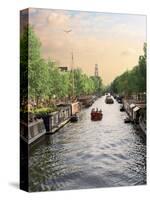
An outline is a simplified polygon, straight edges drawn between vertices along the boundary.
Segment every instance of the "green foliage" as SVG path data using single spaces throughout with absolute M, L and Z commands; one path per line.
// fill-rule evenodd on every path
M 38 108 L 33 111 L 34 114 L 38 116 L 38 115 L 42 116 L 40 115 L 44 116 L 42 115 L 47 115 L 52 112 L 56 111 L 58 109 L 55 107 L 49 107 L 47 108 Z
M 93 82 L 94 85 L 93 85 L 95 93 L 100 93 L 102 90 L 102 81 L 101 77 L 97 77 L 93 76 L 91 78 Z
M 139 61 L 138 65 L 133 68 L 132 70 L 124 72 L 124 73 L 117 77 L 115 79 L 111 84 L 109 89 L 113 92 L 125 95 L 129 95 L 133 93 L 144 92 L 146 91 L 146 42 L 144 45 L 143 51 L 144 49 L 144 55 L 140 56 L 139 57 Z
M 20 93 L 21 105 L 25 104 L 28 100 L 28 29 L 25 29 L 23 34 L 21 35 L 20 42 L 20 69 L 21 67 L 20 73 L 21 71 L 20 76 Z
M 24 98 L 32 98 L 36 99 L 37 103 L 39 98 L 44 96 L 45 94 L 47 83 L 47 67 L 45 61 L 41 58 L 40 53 L 40 49 L 41 45 L 39 40 L 36 36 L 34 32 L 32 27 L 28 26 L 30 27 L 26 28 L 21 37 L 20 48 L 20 58 L 21 72 L 22 72 L 20 77 L 21 87 L 21 93 L 23 94 Z
M 41 57 L 40 53 L 40 49 L 41 45 L 39 40 L 36 36 L 34 32 L 32 27 L 29 27 L 28 31 L 29 49 L 28 56 L 29 54 L 28 61 L 28 84 L 29 94 L 29 98 L 33 98 L 34 96 L 37 100 L 41 97 L 44 97 L 47 85 L 47 65 L 43 59 Z
M 84 75 L 80 69 L 76 69 L 72 71 L 65 72 L 61 72 L 58 67 L 57 63 L 48 58 L 48 62 L 41 57 L 41 44 L 34 31 L 33 27 L 29 26 L 24 32 L 21 38 L 20 46 L 21 56 L 20 61 L 21 59 L 21 71 L 24 73 L 21 73 L 21 91 L 26 94 L 26 98 L 36 102 L 37 107 L 39 107 L 39 102 L 42 101 L 42 103 L 48 100 L 59 99 L 66 97 L 85 95 L 89 94 L 98 93 L 101 91 L 102 81 L 100 77 L 88 77 L 85 73 Z M 35 112 L 49 112 L 49 108 L 45 110 L 35 110 Z M 23 91 L 24 87 L 27 91 Z
M 76 95 L 79 96 L 84 93 L 84 77 L 82 73 L 81 69 L 77 69 L 75 70 L 74 71 L 74 87 Z
M 102 86 L 102 81 L 100 77 L 94 77 L 96 76 L 89 77 L 85 74 L 82 73 L 81 69 L 77 69 L 75 70 L 74 71 L 75 88 L 75 93 L 77 96 L 84 95 L 99 93 L 100 93 Z

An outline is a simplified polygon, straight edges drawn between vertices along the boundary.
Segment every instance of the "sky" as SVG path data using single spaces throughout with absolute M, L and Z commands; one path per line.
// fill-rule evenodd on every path
M 73 51 L 74 63 L 74 68 L 81 68 L 83 72 L 90 76 L 90 75 L 94 75 L 95 65 L 98 63 L 99 73 L 105 85 L 111 83 L 115 77 L 127 70 L 131 69 L 138 64 L 138 57 L 143 54 L 143 45 L 146 40 L 146 16 L 142 15 L 120 14 L 108 13 L 92 12 L 70 11 L 61 10 L 41 9 L 29 8 L 29 24 L 33 26 L 34 30 L 42 43 L 41 52 L 42 56 L 46 59 L 50 58 L 58 63 L 59 66 L 72 66 L 71 54 Z M 72 30 L 68 33 L 64 32 L 67 30 Z

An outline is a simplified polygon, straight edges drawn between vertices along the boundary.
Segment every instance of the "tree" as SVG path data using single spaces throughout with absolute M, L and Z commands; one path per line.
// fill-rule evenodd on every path
M 94 87 L 93 85 L 94 89 L 93 87 L 93 93 L 95 93 L 99 94 L 102 90 L 102 81 L 101 77 L 97 76 L 98 77 L 94 76 L 91 76 L 91 79 L 93 82 Z
M 26 103 L 27 105 L 28 99 L 28 29 L 26 28 L 20 38 L 20 102 L 22 106 L 23 110 Z
M 75 69 L 74 72 L 74 82 L 75 94 L 78 96 L 82 95 L 84 91 L 84 77 L 82 73 L 81 69 Z
M 145 91 L 146 91 L 146 66 L 147 52 L 147 47 L 146 43 L 144 43 L 143 52 L 144 50 L 144 55 L 140 56 L 139 57 L 139 64 L 138 68 L 139 72 L 139 79 L 140 77 L 139 81 L 140 85 L 139 86 L 139 90 L 140 92 Z
M 146 56 L 146 52 L 147 46 L 146 48 L 146 43 L 144 43 L 144 49 L 143 47 L 144 53 L 144 55 L 139 56 L 139 60 L 138 65 L 133 68 L 132 70 L 124 72 L 124 73 L 114 79 L 114 80 L 111 84 L 110 88 L 114 93 L 118 93 L 122 94 L 129 95 L 133 93 L 145 92 L 146 90 Z
M 28 42 L 29 40 L 28 48 L 29 50 L 28 55 L 28 84 L 29 94 L 29 98 L 35 98 L 38 107 L 39 99 L 45 96 L 45 92 L 47 89 L 47 83 L 48 79 L 47 74 L 47 66 L 45 61 L 41 57 L 41 51 L 40 53 L 41 44 L 39 40 L 36 35 L 31 26 L 29 26 L 28 31 Z
M 47 99 L 51 101 L 54 97 L 57 99 L 63 99 L 64 97 L 68 97 L 84 95 L 96 93 L 100 92 L 102 84 L 102 81 L 100 77 L 89 77 L 85 74 L 82 73 L 81 69 L 74 69 L 73 71 L 63 72 L 60 71 L 56 62 L 52 61 L 49 57 L 48 61 L 44 60 L 41 55 L 41 44 L 39 39 L 34 32 L 33 27 L 29 26 L 29 27 L 25 29 L 21 37 L 20 47 L 21 53 L 20 64 L 23 72 L 20 77 L 22 97 L 23 101 L 28 103 L 28 96 L 30 100 L 35 100 L 38 106 L 41 99 L 47 103 Z

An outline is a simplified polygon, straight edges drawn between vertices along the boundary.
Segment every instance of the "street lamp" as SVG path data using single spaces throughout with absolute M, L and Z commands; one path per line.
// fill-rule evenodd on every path
M 74 66 L 74 61 L 73 48 L 71 54 L 71 59 L 72 63 L 71 66 L 72 80 L 72 93 L 74 97 L 74 70 L 73 72 Z M 73 31 L 71 30 L 73 29 L 67 29 L 69 30 L 64 30 L 65 33 L 68 34 Z

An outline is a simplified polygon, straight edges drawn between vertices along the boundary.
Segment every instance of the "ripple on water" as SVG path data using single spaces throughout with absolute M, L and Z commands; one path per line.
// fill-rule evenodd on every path
M 92 107 L 101 107 L 104 115 L 102 121 L 98 122 L 91 122 L 90 115 L 91 108 L 83 110 L 79 122 L 73 124 L 69 123 L 63 128 L 55 134 L 50 136 L 46 136 L 44 140 L 38 145 L 30 149 L 29 163 L 30 183 L 30 191 L 64 190 L 65 189 L 75 189 L 99 187 L 104 187 L 128 185 L 137 185 L 146 183 L 146 143 L 144 138 L 140 136 L 139 131 L 135 130 L 131 124 L 125 124 L 123 121 L 127 114 L 119 112 L 120 105 L 115 102 L 113 105 L 108 105 L 104 103 L 104 98 L 101 98 L 96 101 Z

